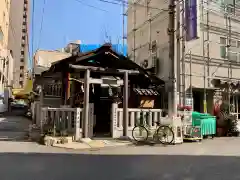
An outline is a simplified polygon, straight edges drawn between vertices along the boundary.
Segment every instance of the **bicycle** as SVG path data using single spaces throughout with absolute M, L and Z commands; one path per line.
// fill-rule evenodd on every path
M 141 122 L 135 124 L 135 126 L 132 131 L 132 136 L 135 141 L 139 142 L 143 142 L 148 140 L 149 136 L 153 134 L 153 138 L 154 140 L 157 139 L 160 143 L 165 144 L 172 144 L 172 143 L 174 139 L 174 133 L 171 127 L 170 127 L 166 125 L 161 125 L 161 123 L 159 122 L 155 122 L 157 126 L 155 131 L 152 133 L 149 126 L 146 122 L 146 118 L 147 120 L 150 112 L 150 111 L 145 115 L 145 119 L 144 121 L 143 111 L 141 111 L 140 117 L 139 121 Z M 167 141 L 163 141 L 166 140 L 167 138 Z M 137 133 L 139 134 L 136 134 Z M 168 139 L 169 138 L 171 139 Z

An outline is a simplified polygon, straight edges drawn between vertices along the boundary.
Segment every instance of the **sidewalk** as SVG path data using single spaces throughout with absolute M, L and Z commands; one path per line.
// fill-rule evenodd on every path
M 126 141 L 122 141 L 113 139 L 107 140 L 98 140 L 84 139 L 80 142 L 69 142 L 65 144 L 59 144 L 55 143 L 54 142 L 53 147 L 65 148 L 70 149 L 80 150 L 95 149 L 111 147 L 115 147 L 131 145 L 132 143 L 133 142 Z

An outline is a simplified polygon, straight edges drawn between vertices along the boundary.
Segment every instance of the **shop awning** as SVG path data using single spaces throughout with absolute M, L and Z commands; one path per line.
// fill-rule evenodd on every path
M 134 88 L 133 91 L 138 95 L 153 96 L 157 96 L 160 94 L 158 92 L 152 89 L 144 89 Z

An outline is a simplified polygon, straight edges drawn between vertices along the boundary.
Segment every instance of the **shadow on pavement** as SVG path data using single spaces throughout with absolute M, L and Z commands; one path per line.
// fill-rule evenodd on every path
M 132 142 L 131 140 L 132 144 L 132 145 L 137 146 L 154 146 L 158 145 L 167 146 L 162 144 L 161 143 L 152 141 L 138 142 L 133 140 Z
M 28 128 L 31 121 L 30 121 L 26 118 L 22 116 L 11 116 L 9 115 L 5 116 L 5 115 L 0 117 L 0 141 L 26 141 L 27 137 Z
M 17 180 L 21 179 L 28 180 L 68 180 L 97 180 L 95 179 L 104 180 L 155 180 L 201 180 L 239 180 L 240 178 L 240 170 L 239 172 L 240 161 L 239 157 L 215 156 L 206 156 L 158 155 L 96 155 L 64 154 L 22 153 L 2 153 L 0 156 L 0 169 L 1 179 L 6 180 Z

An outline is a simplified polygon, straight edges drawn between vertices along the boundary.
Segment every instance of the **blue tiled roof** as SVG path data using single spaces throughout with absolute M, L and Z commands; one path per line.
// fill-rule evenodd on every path
M 81 44 L 80 47 L 80 51 L 82 52 L 86 52 L 94 50 L 101 47 L 103 45 L 101 44 Z M 112 45 L 113 51 L 114 49 L 117 53 L 122 54 L 122 45 L 120 44 L 114 44 Z M 127 53 L 127 45 L 124 45 L 124 54 L 126 57 Z

